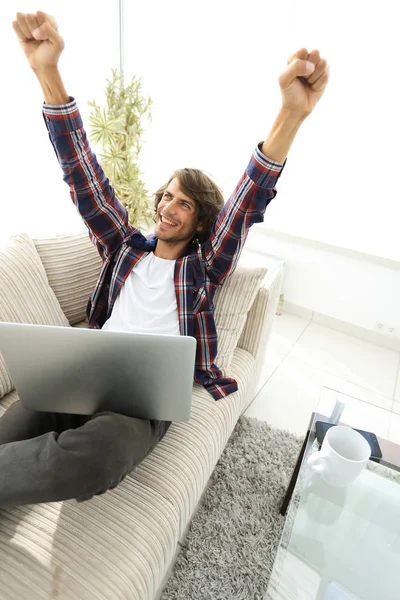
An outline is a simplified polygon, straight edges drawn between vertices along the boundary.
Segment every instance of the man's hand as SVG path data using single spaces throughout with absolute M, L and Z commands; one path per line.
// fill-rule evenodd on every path
M 64 42 L 59 34 L 55 19 L 43 12 L 39 11 L 34 14 L 17 13 L 16 18 L 12 25 L 30 65 L 37 77 L 42 88 L 45 103 L 52 105 L 62 105 L 68 103 L 70 99 L 66 91 L 58 70 L 58 61 L 64 47 Z
M 262 146 L 262 153 L 274 161 L 283 163 L 302 123 L 312 111 L 325 90 L 329 76 L 329 70 L 326 60 L 321 58 L 318 49 L 310 52 L 303 48 L 294 53 L 288 60 L 288 68 L 279 76 L 282 98 L 282 106 L 269 134 Z
M 303 116 L 309 115 L 322 95 L 329 79 L 329 68 L 325 59 L 321 58 L 318 50 L 312 50 L 309 54 L 307 49 L 303 48 L 294 53 L 288 60 L 288 66 L 284 72 L 279 76 L 279 82 L 282 96 L 283 108 Z
M 15 32 L 20 42 L 21 48 L 27 57 L 30 67 L 35 71 L 42 71 L 48 69 L 53 69 L 57 67 L 58 61 L 64 47 L 64 42 L 58 32 L 57 23 L 53 17 L 43 12 L 39 11 L 34 14 L 29 14 L 17 13 L 16 18 L 12 25 Z

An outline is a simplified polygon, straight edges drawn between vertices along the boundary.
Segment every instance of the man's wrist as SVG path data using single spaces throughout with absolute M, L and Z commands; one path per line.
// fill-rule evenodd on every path
M 278 119 L 289 126 L 296 128 L 299 128 L 309 115 L 308 113 L 287 108 L 283 104 L 278 114 Z
M 261 149 L 262 153 L 267 157 L 272 160 L 280 163 L 284 162 L 294 139 L 301 125 L 308 115 L 300 112 L 291 110 L 282 106 L 277 116 L 270 132 Z
M 33 69 L 34 72 L 38 79 L 43 91 L 45 103 L 51 105 L 61 105 L 69 102 L 69 96 L 66 91 L 60 74 L 57 65 L 53 66 L 47 66 Z

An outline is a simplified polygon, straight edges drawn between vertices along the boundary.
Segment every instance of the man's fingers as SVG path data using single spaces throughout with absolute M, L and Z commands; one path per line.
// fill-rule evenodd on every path
M 43 23 L 48 22 L 52 28 L 56 31 L 58 31 L 58 26 L 56 21 L 54 17 L 45 13 L 42 11 L 37 11 L 36 16 L 39 25 L 40 27 Z
M 314 49 L 308 55 L 307 60 L 314 63 L 316 65 L 317 63 L 320 59 L 320 55 L 319 51 Z
M 53 43 L 58 44 L 63 43 L 61 38 L 56 30 L 51 26 L 49 22 L 45 21 L 39 28 L 35 29 L 33 33 L 35 39 L 39 41 L 48 40 Z
M 322 73 L 318 79 L 312 84 L 311 85 L 312 90 L 317 92 L 321 90 L 327 85 L 329 78 L 329 66 L 326 66 L 325 70 Z
M 327 61 L 324 59 L 320 58 L 316 64 L 315 69 L 315 71 L 308 77 L 307 82 L 311 85 L 315 83 L 320 77 L 323 73 L 327 67 Z
M 26 39 L 32 39 L 30 32 L 25 19 L 25 14 L 21 13 L 17 13 L 16 16 L 16 21 L 19 27 Z
M 279 78 L 279 83 L 282 90 L 286 89 L 293 82 L 296 77 L 303 77 L 307 78 L 314 72 L 315 66 L 313 63 L 306 60 L 303 60 L 296 58 L 289 65 Z
M 56 43 L 60 41 L 61 39 L 57 31 L 58 30 L 56 20 L 52 16 L 40 11 L 36 12 L 38 13 L 32 14 L 17 13 L 16 26 L 13 25 L 14 29 L 19 37 L 20 41 L 32 40 L 49 40 Z
M 288 64 L 290 64 L 293 60 L 298 59 L 307 60 L 308 56 L 308 51 L 306 48 L 302 48 L 295 52 L 288 58 L 287 63 Z
M 30 38 L 34 38 L 33 34 L 32 32 L 39 27 L 39 23 L 38 22 L 35 14 L 26 14 L 25 17 L 25 22 L 30 34 Z
M 17 22 L 18 21 L 14 21 L 12 24 L 14 30 L 20 42 L 26 42 L 27 40 L 27 39 L 25 35 L 22 31 Z
M 295 77 L 304 77 L 313 90 L 318 91 L 325 86 L 329 78 L 329 69 L 326 60 L 320 57 L 320 51 L 314 48 L 310 53 L 306 48 L 302 48 L 293 53 L 288 60 L 288 67 L 285 72 L 281 75 L 280 82 L 282 88 L 284 89 L 292 82 Z M 314 69 L 310 65 L 307 73 L 307 63 L 313 63 Z

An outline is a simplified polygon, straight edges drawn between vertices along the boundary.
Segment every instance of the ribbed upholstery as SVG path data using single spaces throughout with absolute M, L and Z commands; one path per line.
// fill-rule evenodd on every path
M 214 300 L 215 308 L 215 321 L 218 337 L 218 353 L 215 362 L 224 374 L 226 374 L 233 357 L 233 353 L 236 347 L 241 334 L 244 328 L 249 311 L 253 304 L 262 282 L 267 273 L 267 268 L 244 268 L 239 265 L 234 272 L 226 281 L 223 286 L 217 289 Z
M 44 267 L 32 241 L 28 235 L 23 233 L 13 236 L 5 246 L 0 249 L 0 321 L 52 325 L 68 326 L 69 324 L 54 293 L 49 285 Z M 14 387 L 1 354 L 0 355 L 0 399 Z
M 230 372 L 239 380 L 240 391 L 217 403 L 201 386 L 195 386 L 192 417 L 188 423 L 173 423 L 162 441 L 133 474 L 127 477 L 116 489 L 85 503 L 71 501 L 0 510 L 0 600 L 46 600 L 53 598 L 60 600 L 148 600 L 153 599 L 175 553 L 176 545 L 189 521 L 206 484 L 232 431 L 246 401 L 246 392 L 255 367 L 255 360 L 247 351 L 236 349 Z M 5 398 L 0 410 L 17 398 L 15 391 Z
M 33 242 L 45 268 L 48 280 L 70 324 L 73 325 L 85 319 L 87 303 L 96 283 L 101 267 L 101 259 L 96 249 L 90 240 L 87 232 L 75 234 L 66 234 L 53 237 L 34 239 Z
M 260 289 L 248 315 L 247 320 L 247 324 L 241 335 L 237 345 L 246 350 L 255 357 L 256 363 L 255 381 L 257 382 L 264 362 L 274 319 L 276 314 L 283 282 L 283 269 L 281 266 L 279 270 L 267 275 L 267 277 Z

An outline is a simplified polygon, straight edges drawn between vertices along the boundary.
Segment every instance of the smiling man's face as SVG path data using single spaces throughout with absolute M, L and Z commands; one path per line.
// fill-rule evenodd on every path
M 198 231 L 201 231 L 202 227 L 197 221 L 197 213 L 198 209 L 195 201 L 190 198 L 181 191 L 179 183 L 179 179 L 175 176 L 168 185 L 158 205 L 155 234 L 159 241 L 163 242 L 169 245 L 178 245 L 184 249 L 186 245 L 190 242 Z

